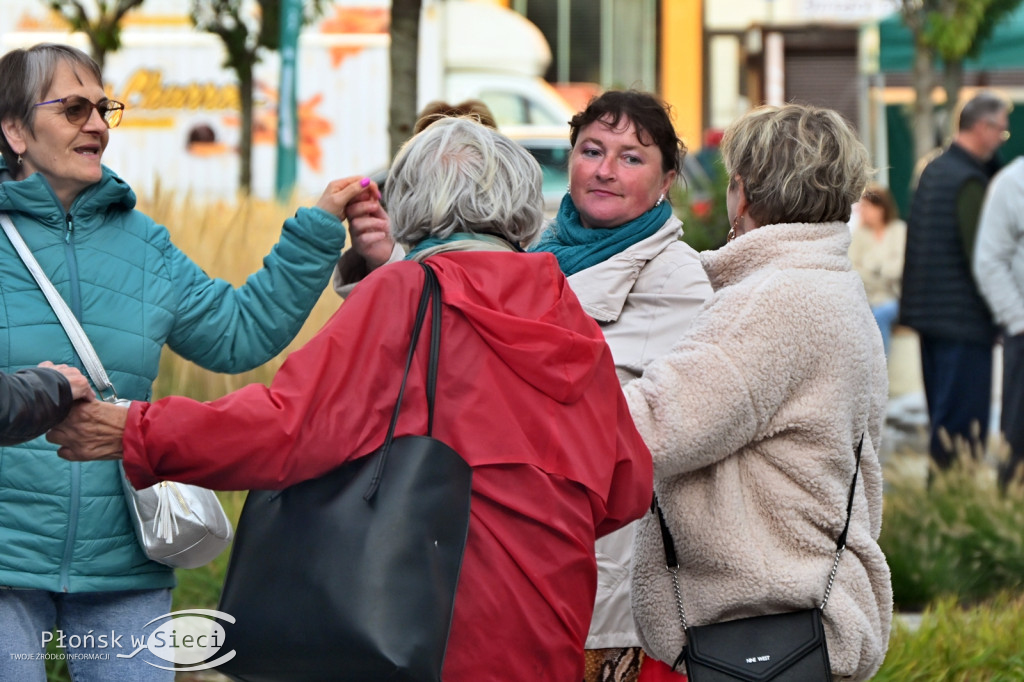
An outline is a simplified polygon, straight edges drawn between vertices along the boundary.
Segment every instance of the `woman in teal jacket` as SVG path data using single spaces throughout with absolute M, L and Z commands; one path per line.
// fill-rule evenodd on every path
M 314 208 L 302 209 L 284 223 L 281 237 L 257 272 L 236 290 L 226 281 L 210 278 L 171 242 L 166 229 L 134 209 L 136 196 L 124 181 L 100 163 L 110 129 L 119 123 L 123 106 L 106 98 L 98 66 L 80 50 L 60 45 L 46 44 L 7 53 L 0 61 L 0 212 L 8 214 L 43 268 L 83 326 L 121 398 L 149 400 L 163 345 L 209 370 L 234 373 L 249 370 L 273 358 L 294 338 L 326 285 L 346 237 L 339 214 L 360 185 L 351 178 L 332 183 Z M 42 661 L 22 661 L 44 651 L 45 633 L 58 629 L 74 680 L 170 680 L 174 675 L 131 655 L 134 636 L 145 638 L 155 626 L 146 623 L 169 611 L 173 570 L 144 557 L 130 525 L 116 462 L 67 463 L 52 455 L 55 447 L 40 438 L 18 446 L 0 448 L 0 682 L 45 679 Z M 14 371 L 46 360 L 83 367 L 46 299 L 8 241 L 0 237 L 0 371 Z

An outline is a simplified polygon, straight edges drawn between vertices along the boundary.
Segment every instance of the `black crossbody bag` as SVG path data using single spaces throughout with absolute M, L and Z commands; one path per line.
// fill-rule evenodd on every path
M 837 541 L 837 550 L 822 602 L 819 607 L 777 614 L 757 616 L 699 626 L 687 626 L 678 577 L 679 567 L 673 540 L 660 507 L 655 499 L 654 509 L 658 517 L 664 543 L 667 570 L 671 573 L 678 612 L 687 642 L 673 664 L 674 671 L 684 662 L 690 682 L 763 682 L 773 680 L 784 680 L 788 682 L 832 682 L 831 669 L 821 615 L 827 604 L 847 538 L 863 442 L 863 434 L 856 450 L 856 466 L 850 489 L 845 526 Z

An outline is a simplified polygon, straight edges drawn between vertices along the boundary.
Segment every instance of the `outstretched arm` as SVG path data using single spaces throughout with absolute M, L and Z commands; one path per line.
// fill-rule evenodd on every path
M 283 350 L 299 331 L 327 285 L 345 237 L 341 218 L 347 204 L 362 191 L 358 176 L 332 182 L 314 207 L 299 209 L 294 216 L 285 221 L 279 241 L 264 259 L 262 268 L 248 277 L 244 284 L 236 288 L 226 280 L 212 278 L 172 244 L 167 245 L 168 270 L 178 295 L 173 313 L 174 325 L 168 338 L 169 347 L 180 355 L 208 369 L 229 373 L 245 371 L 267 362 Z

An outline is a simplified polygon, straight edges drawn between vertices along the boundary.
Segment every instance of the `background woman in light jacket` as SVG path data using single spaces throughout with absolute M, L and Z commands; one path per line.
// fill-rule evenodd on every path
M 877 542 L 882 514 L 882 475 L 877 457 L 888 392 L 883 346 L 861 283 L 848 258 L 850 209 L 865 185 L 869 171 L 867 152 L 843 119 L 833 111 L 790 105 L 756 109 L 729 127 L 721 151 L 729 175 L 728 210 L 733 229 L 726 247 L 700 255 L 715 292 L 684 338 L 624 389 L 634 418 L 654 457 L 656 494 L 677 544 L 682 600 L 690 626 L 820 605 L 843 524 L 859 439 L 864 436 L 860 474 L 856 486 L 848 542 L 823 619 L 833 672 L 840 679 L 867 680 L 881 665 L 888 643 L 892 606 L 889 570 Z M 646 651 L 662 661 L 674 661 L 685 644 L 657 519 L 650 513 L 640 523 L 635 545 L 633 608 Z
M 853 230 L 849 254 L 854 268 L 862 278 L 873 314 L 881 332 L 885 352 L 888 357 L 893 324 L 898 317 L 900 289 L 906 245 L 906 223 L 899 219 L 898 207 L 890 191 L 883 186 L 872 183 L 867 186 L 858 204 L 859 221 Z

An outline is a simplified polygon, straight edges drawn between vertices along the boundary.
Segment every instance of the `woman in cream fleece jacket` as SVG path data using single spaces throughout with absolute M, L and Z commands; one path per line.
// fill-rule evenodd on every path
M 847 544 L 823 618 L 833 674 L 839 679 L 867 680 L 882 664 L 891 626 L 892 602 L 889 569 L 877 543 L 882 517 L 882 476 L 877 456 L 889 389 L 881 339 L 859 278 L 848 260 L 850 207 L 859 197 L 870 171 L 866 151 L 840 116 L 829 110 L 791 105 L 756 109 L 731 126 L 723 140 L 723 158 L 730 177 L 728 208 L 733 227 L 727 246 L 701 256 L 715 292 L 689 330 L 668 355 L 648 366 L 642 377 L 625 387 L 632 415 L 654 458 L 656 494 L 677 547 L 683 606 L 690 626 L 821 605 L 846 511 L 858 441 L 865 436 Z M 649 513 L 638 528 L 634 551 L 633 610 L 646 652 L 671 664 L 685 644 L 657 518 Z

